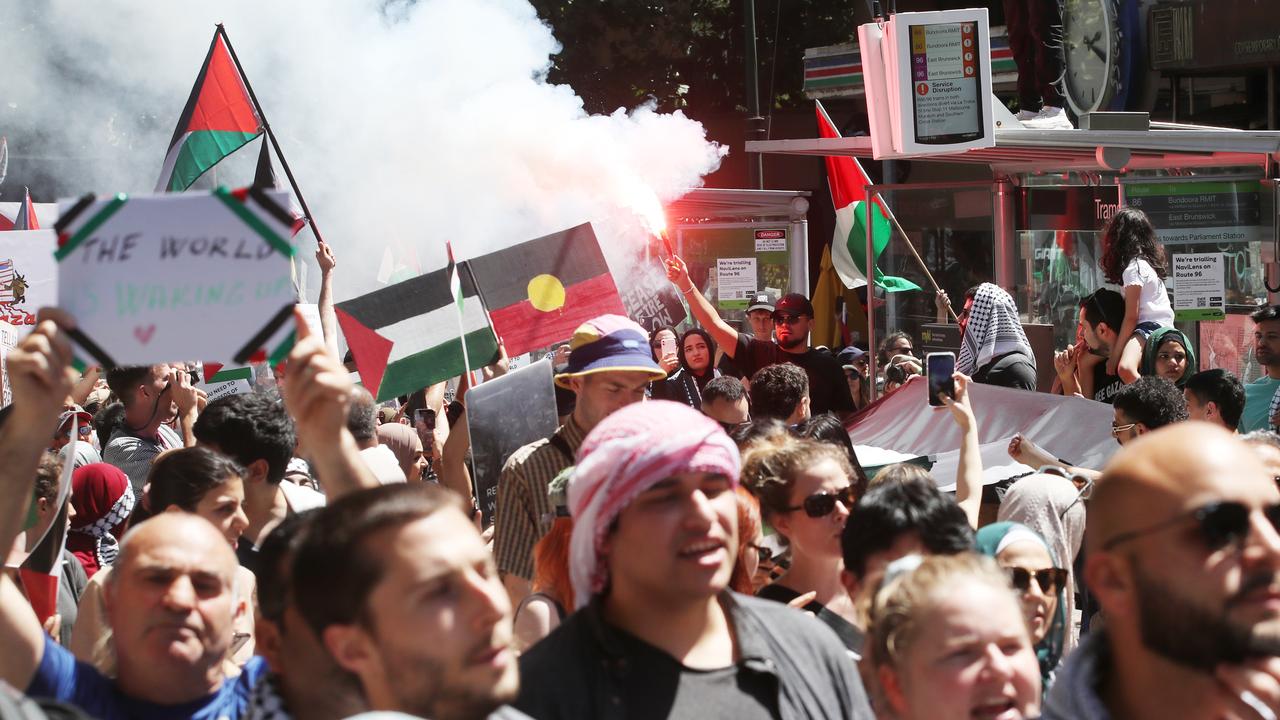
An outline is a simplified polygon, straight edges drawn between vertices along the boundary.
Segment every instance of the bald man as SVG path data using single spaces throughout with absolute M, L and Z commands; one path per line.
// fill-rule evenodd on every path
M 1090 634 L 1070 658 L 1051 689 L 1043 714 L 1044 719 L 1275 718 L 1280 706 L 1280 604 L 1280 493 L 1254 452 L 1230 433 L 1210 423 L 1189 421 L 1162 428 L 1128 442 L 1105 469 L 1089 503 L 1085 578 L 1103 608 L 1106 628 Z
M 232 646 L 232 620 L 248 609 L 235 601 L 236 557 L 220 532 L 202 517 L 183 513 L 163 513 L 131 530 L 126 536 L 105 591 L 107 615 L 114 632 L 118 678 L 109 679 L 87 664 L 77 664 L 72 654 L 46 636 L 30 607 L 8 577 L 0 581 L 0 648 L 0 677 L 32 696 L 53 698 L 76 705 L 96 718 L 116 718 L 166 715 L 237 718 L 245 712 L 252 689 L 264 674 L 265 664 L 261 657 L 254 657 L 235 680 L 223 678 L 222 663 Z

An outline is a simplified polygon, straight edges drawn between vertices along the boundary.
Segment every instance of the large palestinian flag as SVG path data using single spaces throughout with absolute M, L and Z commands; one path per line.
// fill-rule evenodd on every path
M 495 332 L 503 341 L 508 355 L 512 357 L 568 339 L 582 322 L 604 314 L 627 315 L 591 225 L 584 224 L 467 261 L 489 312 Z
M 214 37 L 189 98 L 175 129 L 155 192 L 180 192 L 186 190 L 202 174 L 221 160 L 263 132 L 264 125 L 250 98 L 246 83 L 236 68 L 220 27 Z
M 844 156 L 826 156 L 825 160 L 830 192 L 836 215 L 836 225 L 831 248 L 832 263 L 845 286 L 854 289 L 867 285 L 867 267 L 866 186 L 873 184 L 855 157 Z M 877 198 L 872 208 L 871 228 L 874 256 L 878 259 L 890 240 L 891 230 L 881 198 Z M 919 286 L 903 278 L 884 275 L 878 267 L 874 267 L 875 286 L 889 292 L 920 290 Z M 815 101 L 819 138 L 837 138 L 841 137 L 820 102 Z
M 338 320 L 356 363 L 362 384 L 380 401 L 407 394 L 466 372 L 460 334 L 465 338 L 467 355 L 474 368 L 493 364 L 498 358 L 497 340 L 486 316 L 469 269 L 463 264 L 457 267 L 461 302 L 451 295 L 449 270 L 445 268 L 386 287 L 335 305 Z

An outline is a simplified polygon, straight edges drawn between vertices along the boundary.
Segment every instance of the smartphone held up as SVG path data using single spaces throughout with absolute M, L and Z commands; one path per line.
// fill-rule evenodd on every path
M 928 383 L 928 401 L 931 406 L 938 407 L 945 406 L 940 396 L 944 396 L 954 399 L 955 391 L 953 376 L 955 372 L 955 354 L 951 352 L 934 352 L 926 355 L 926 372 Z

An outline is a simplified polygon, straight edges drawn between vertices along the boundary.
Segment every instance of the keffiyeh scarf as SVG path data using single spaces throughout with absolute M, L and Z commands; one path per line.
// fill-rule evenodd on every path
M 574 589 L 577 607 L 583 607 L 606 586 L 609 574 L 600 551 L 614 520 L 637 496 L 660 481 L 684 472 L 704 472 L 725 475 L 736 488 L 740 471 L 739 450 L 717 423 L 686 405 L 668 401 L 652 401 L 630 405 L 610 415 L 589 433 L 578 453 L 577 464 L 569 482 L 568 501 L 574 524 L 569 553 L 570 576 Z
M 94 463 L 76 469 L 73 474 L 71 500 L 77 514 L 67 537 L 67 546 L 84 566 L 87 575 L 91 577 L 101 568 L 112 564 L 118 555 L 119 547 L 117 535 L 121 533 L 135 506 L 135 497 L 129 478 L 119 469 L 104 463 Z
M 1011 296 L 1001 288 L 991 283 L 982 283 L 975 294 L 956 367 L 958 372 L 971 376 L 999 356 L 1018 351 L 1032 358 L 1032 350 L 1021 325 L 1016 306 Z

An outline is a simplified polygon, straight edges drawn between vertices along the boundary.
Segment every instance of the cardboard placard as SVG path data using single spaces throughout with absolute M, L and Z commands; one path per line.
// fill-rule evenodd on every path
M 296 299 L 289 266 L 293 251 L 288 213 L 278 194 L 251 190 L 242 199 L 223 188 L 211 193 L 190 193 L 130 198 L 122 194 L 100 200 L 89 196 L 64 209 L 58 224 L 58 306 L 74 315 L 79 326 L 72 336 L 81 352 L 104 367 L 126 364 L 150 364 L 196 358 L 210 361 L 244 363 L 264 346 L 290 317 Z
M 514 451 L 531 442 L 551 436 L 558 427 L 551 361 L 545 358 L 529 366 L 483 383 L 467 391 L 466 402 L 473 458 L 473 484 L 485 526 L 492 524 L 496 507 L 497 487 L 502 467 Z
M 56 246 L 56 235 L 52 230 L 0 231 L 0 319 L 21 330 L 23 334 L 35 325 L 37 310 L 41 307 L 57 305 L 57 264 L 53 257 Z

